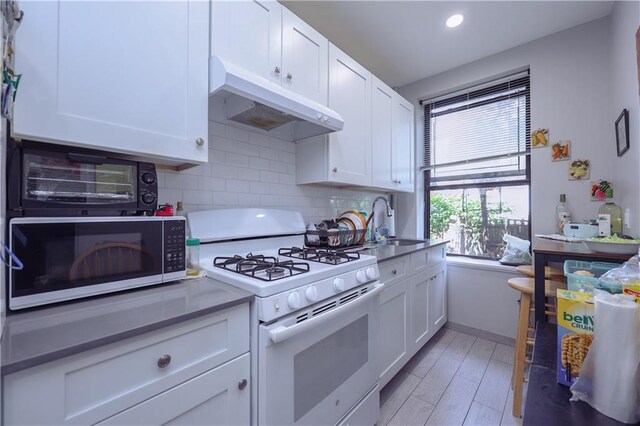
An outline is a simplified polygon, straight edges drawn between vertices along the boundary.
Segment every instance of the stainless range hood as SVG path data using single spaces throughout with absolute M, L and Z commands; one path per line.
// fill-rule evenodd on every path
M 209 71 L 209 109 L 210 119 L 239 127 L 247 127 L 268 132 L 272 136 L 291 141 L 297 141 L 343 129 L 344 122 L 338 113 L 326 107 L 219 58 L 214 56 L 210 58 Z

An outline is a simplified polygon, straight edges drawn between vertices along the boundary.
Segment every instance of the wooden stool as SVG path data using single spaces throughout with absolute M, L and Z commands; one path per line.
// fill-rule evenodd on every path
M 527 358 L 527 350 L 530 345 L 532 348 L 535 342 L 534 338 L 529 336 L 529 332 L 535 332 L 535 326 L 530 325 L 530 313 L 533 312 L 532 305 L 532 298 L 534 294 L 534 278 L 529 278 L 520 277 L 508 279 L 508 285 L 521 293 L 519 304 L 520 304 L 515 347 L 514 363 L 512 374 L 512 387 L 514 391 L 514 395 L 512 413 L 513 417 L 521 417 L 522 397 L 525 365 L 532 362 L 530 358 Z M 546 297 L 555 299 L 558 289 L 566 289 L 566 284 L 555 281 L 545 280 L 545 295 Z M 550 311 L 544 311 L 548 315 L 554 315 L 557 313 Z M 546 304 L 546 308 L 553 305 Z
M 552 280 L 560 282 L 566 282 L 566 278 L 562 269 L 555 267 L 545 266 L 545 279 Z M 533 265 L 521 265 L 516 267 L 517 272 L 528 277 L 533 278 L 535 277 L 534 269 Z

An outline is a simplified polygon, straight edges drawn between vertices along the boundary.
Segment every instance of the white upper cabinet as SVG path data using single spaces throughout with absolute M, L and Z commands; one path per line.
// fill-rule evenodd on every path
M 341 115 L 344 121 L 344 126 L 343 130 L 329 135 L 329 156 L 330 180 L 341 183 L 366 186 L 371 186 L 371 78 L 371 73 L 335 46 L 330 44 L 329 53 L 329 107 Z
M 373 151 L 372 162 L 372 186 L 397 192 L 414 192 L 414 156 L 413 105 L 377 78 L 373 76 L 372 95 L 372 147 Z
M 327 105 L 328 59 L 328 40 L 287 9 L 282 7 L 282 85 L 287 88 L 298 93 L 323 105 Z
M 329 49 L 329 82 L 328 107 L 340 114 L 344 121 L 343 130 L 326 135 L 308 139 L 297 143 L 296 148 L 297 184 L 328 183 L 340 185 L 371 187 L 371 176 L 371 73 L 331 43 Z
M 219 57 L 277 84 L 326 106 L 327 102 L 328 40 L 290 11 L 275 1 L 240 0 L 238 1 L 213 1 L 211 11 L 211 55 Z
M 395 92 L 380 80 L 374 76 L 372 80 L 372 149 L 373 153 L 372 160 L 372 178 L 373 186 L 385 189 L 390 189 L 394 187 L 395 174 L 394 165 L 393 150 L 394 128 L 392 122 L 392 118 L 395 107 Z
M 414 192 L 415 187 L 414 168 L 415 161 L 414 124 L 414 106 L 395 92 L 395 97 L 392 121 L 393 123 L 393 140 L 392 147 L 394 191 L 410 192 Z
M 22 1 L 25 18 L 16 36 L 15 69 L 23 75 L 16 99 L 12 131 L 14 137 L 106 150 L 150 158 L 166 164 L 202 163 L 207 161 L 208 53 L 208 3 L 199 1 L 167 2 L 63 1 Z
M 282 74 L 281 70 L 282 52 L 282 6 L 276 1 L 213 1 L 211 8 L 211 55 L 220 57 L 270 81 L 280 84 Z

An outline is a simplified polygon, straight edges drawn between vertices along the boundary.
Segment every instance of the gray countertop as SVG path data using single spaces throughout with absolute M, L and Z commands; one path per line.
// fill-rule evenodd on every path
M 376 256 L 379 263 L 386 261 L 418 251 L 432 247 L 433 247 L 448 243 L 448 240 L 420 240 L 424 242 L 416 244 L 398 246 L 385 244 L 378 244 L 372 248 L 363 250 L 359 253 Z
M 173 284 L 150 287 L 81 301 L 7 315 L 1 345 L 1 374 L 5 375 L 111 343 L 214 312 L 252 300 L 254 295 L 210 278 L 180 281 Z

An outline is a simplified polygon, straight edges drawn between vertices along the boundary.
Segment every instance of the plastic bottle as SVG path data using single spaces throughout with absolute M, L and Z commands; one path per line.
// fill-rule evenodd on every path
M 186 241 L 186 249 L 187 267 L 186 272 L 187 276 L 193 277 L 198 275 L 200 271 L 200 263 L 199 249 L 200 243 L 199 239 L 193 238 L 188 238 Z
M 610 235 L 616 234 L 621 237 L 623 228 L 622 211 L 621 207 L 615 204 L 612 198 L 607 198 L 605 204 L 600 207 L 598 211 L 599 215 L 608 215 L 609 219 L 610 227 Z
M 556 207 L 556 230 L 559 234 L 563 235 L 564 226 L 570 222 L 572 214 L 571 209 L 566 199 L 566 194 L 560 194 L 560 203 Z

